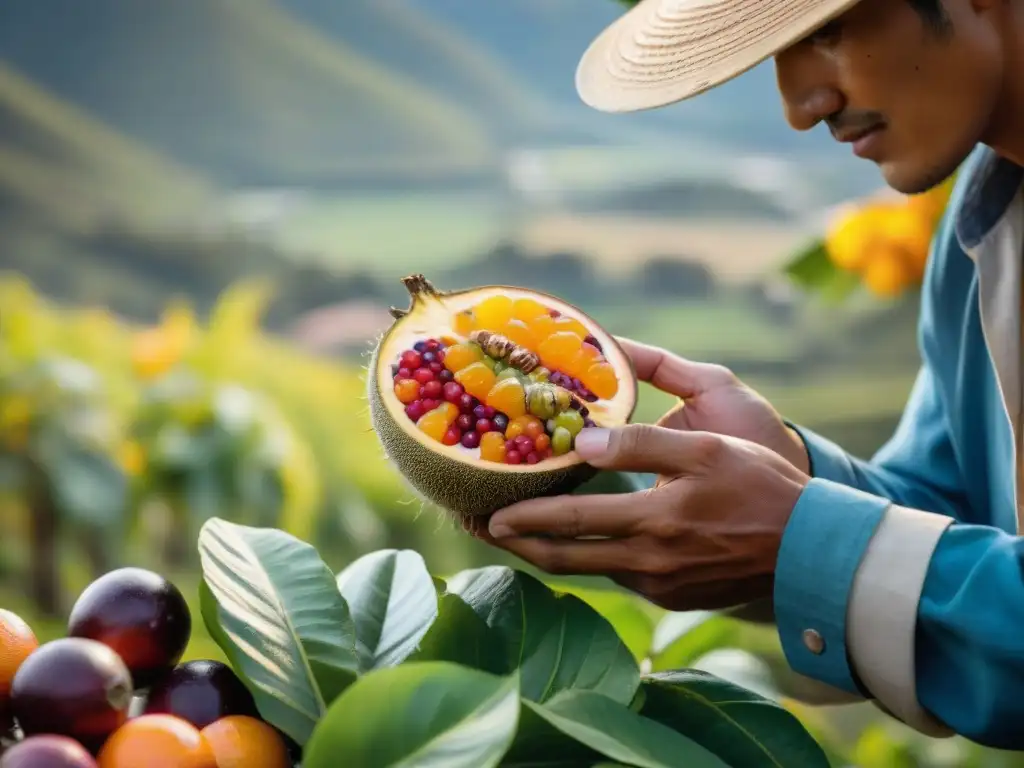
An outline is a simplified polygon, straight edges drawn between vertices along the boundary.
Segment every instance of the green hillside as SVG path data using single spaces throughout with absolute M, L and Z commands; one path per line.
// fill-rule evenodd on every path
M 85 5 L 68 0 L 8 0 L 0 14 L 0 58 L 40 81 L 61 98 L 72 101 L 109 124 L 192 167 L 200 167 L 229 182 L 248 184 L 331 183 L 347 179 L 422 176 L 483 172 L 492 168 L 492 140 L 470 111 L 328 37 L 268 0 L 94 0 Z
M 6 209 L 66 231 L 79 231 L 102 219 L 130 218 L 141 226 L 199 210 L 214 189 L 201 175 L 189 172 L 56 98 L 6 65 L 0 64 L 0 188 Z

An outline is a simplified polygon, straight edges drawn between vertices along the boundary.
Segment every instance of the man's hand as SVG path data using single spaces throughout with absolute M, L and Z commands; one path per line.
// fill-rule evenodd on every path
M 496 512 L 490 519 L 487 540 L 550 573 L 604 575 L 669 610 L 719 609 L 771 596 L 776 560 L 784 528 L 809 477 L 773 451 L 746 440 L 702 431 L 680 431 L 652 425 L 632 425 L 612 430 L 587 428 L 577 437 L 576 450 L 591 464 L 602 469 L 656 473 L 660 478 L 653 489 L 630 494 L 600 495 L 570 495 L 529 500 Z
M 660 419 L 657 424 L 671 429 L 709 432 L 745 439 L 774 450 L 804 472 L 809 472 L 809 462 L 802 440 L 784 424 L 780 416 L 764 398 L 741 382 L 727 369 L 717 365 L 693 362 L 658 348 L 619 337 L 618 342 L 632 359 L 639 379 L 684 400 Z

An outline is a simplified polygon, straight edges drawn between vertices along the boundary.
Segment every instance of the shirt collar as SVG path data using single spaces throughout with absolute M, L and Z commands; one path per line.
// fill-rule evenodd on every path
M 968 252 L 977 247 L 1003 216 L 1024 180 L 1024 168 L 1009 160 L 1000 156 L 989 147 L 981 145 L 969 157 L 961 173 L 965 176 L 959 207 L 956 211 L 954 224 L 956 235 L 963 250 Z

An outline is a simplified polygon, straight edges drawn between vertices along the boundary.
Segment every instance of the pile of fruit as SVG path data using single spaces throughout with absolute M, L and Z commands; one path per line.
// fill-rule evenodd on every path
M 99 578 L 82 592 L 69 614 L 67 636 L 40 645 L 33 630 L 15 614 L 0 609 L 0 768 L 290 768 L 294 763 L 294 745 L 260 716 L 251 693 L 230 668 L 214 660 L 180 661 L 191 637 L 192 616 L 178 588 L 158 574 L 143 569 L 122 567 Z
M 405 407 L 405 413 L 427 436 L 448 446 L 457 446 L 482 460 L 508 464 L 532 464 L 571 452 L 578 432 L 595 424 L 587 404 L 614 397 L 620 387 L 614 368 L 604 356 L 602 346 L 583 323 L 533 299 L 493 295 L 451 317 L 452 335 L 417 340 L 411 347 L 400 351 L 391 366 L 394 394 Z

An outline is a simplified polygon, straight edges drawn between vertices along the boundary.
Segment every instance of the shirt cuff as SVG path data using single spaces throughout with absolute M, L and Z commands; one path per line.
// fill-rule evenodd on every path
M 847 639 L 851 659 L 859 680 L 874 697 L 881 708 L 918 731 L 931 736 L 950 736 L 953 732 L 920 706 L 917 693 L 916 654 L 917 620 L 921 596 L 933 553 L 946 530 L 953 521 L 950 517 L 892 505 L 885 512 L 865 551 L 850 591 Z
M 868 545 L 890 502 L 833 481 L 815 477 L 808 483 L 795 506 L 782 538 L 776 568 L 774 591 L 775 616 L 782 648 L 790 666 L 798 673 L 852 694 L 860 694 L 847 658 L 847 608 L 854 579 Z
M 804 426 L 800 426 L 786 421 L 786 425 L 802 439 L 808 455 L 810 476 L 849 486 L 855 486 L 856 478 L 849 455 L 841 448 L 832 442 Z

